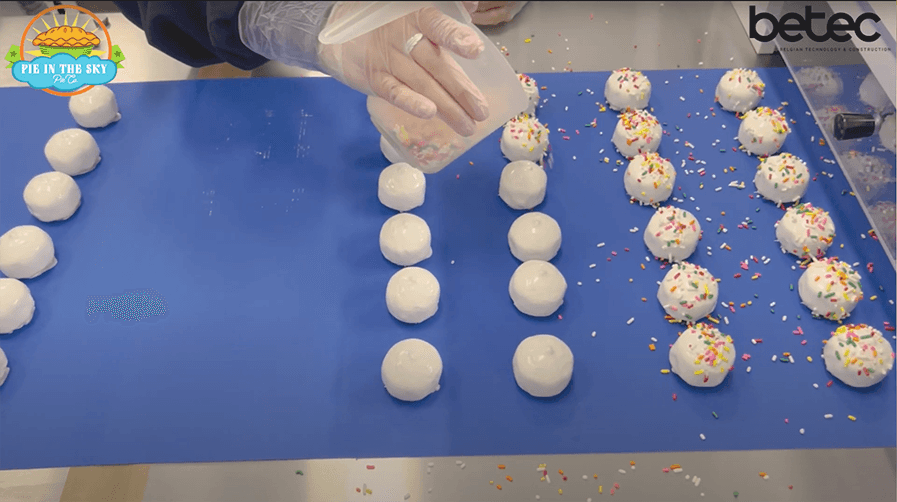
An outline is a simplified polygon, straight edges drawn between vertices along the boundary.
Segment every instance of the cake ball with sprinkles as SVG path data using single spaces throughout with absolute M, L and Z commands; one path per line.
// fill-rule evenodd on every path
M 526 160 L 539 163 L 547 153 L 549 144 L 549 129 L 530 114 L 523 113 L 509 121 L 504 127 L 501 142 L 501 150 L 504 156 L 512 161 L 521 161 Z
M 861 388 L 869 387 L 882 381 L 893 367 L 895 355 L 891 345 L 881 332 L 870 326 L 863 324 L 853 325 L 849 324 L 838 327 L 826 342 L 823 352 L 823 357 L 827 371 L 844 383 L 852 387 Z
M 522 112 L 534 117 L 536 113 L 536 109 L 540 99 L 539 90 L 536 80 L 525 74 L 517 74 L 518 78 L 520 82 L 524 92 L 527 96 L 528 102 L 527 108 Z
M 715 99 L 725 111 L 744 113 L 755 108 L 764 96 L 765 84 L 754 70 L 738 68 L 727 71 L 720 80 L 716 88 Z
M 878 237 L 885 240 L 893 244 L 897 238 L 897 205 L 892 201 L 878 201 L 870 210 L 873 223 L 875 224 L 878 232 Z
M 661 259 L 676 262 L 684 260 L 693 254 L 696 248 L 702 232 L 700 224 L 691 212 L 670 206 L 666 206 L 658 209 L 649 221 L 644 233 L 644 242 L 654 256 Z
M 697 265 L 686 262 L 680 262 L 672 265 L 658 288 L 657 298 L 663 308 L 669 316 L 678 321 L 684 321 L 690 324 L 698 321 L 712 312 L 718 298 L 718 283 L 709 271 Z
M 646 108 L 651 97 L 651 84 L 648 78 L 640 72 L 627 68 L 622 68 L 612 72 L 605 85 L 605 98 L 611 109 L 619 111 L 628 109 L 639 110 Z
M 624 188 L 631 198 L 636 200 L 643 205 L 656 205 L 667 200 L 672 193 L 676 178 L 676 171 L 672 164 L 655 152 L 637 154 L 630 162 L 624 174 Z
M 742 118 L 739 129 L 738 138 L 743 147 L 748 153 L 762 157 L 777 153 L 782 147 L 790 130 L 786 117 L 774 109 L 767 107 L 759 107 L 746 113 Z
M 795 75 L 797 82 L 814 102 L 822 103 L 826 103 L 830 102 L 839 96 L 843 90 L 843 83 L 840 77 L 828 67 L 815 66 L 817 67 L 806 67 L 799 70 Z
M 858 192 L 856 195 L 867 201 L 872 201 L 884 194 L 889 184 L 895 181 L 894 166 L 881 157 L 867 154 L 852 149 L 841 155 L 842 166 L 847 175 L 853 182 Z
M 652 153 L 658 150 L 662 136 L 662 129 L 658 120 L 649 112 L 642 110 L 629 111 L 620 114 L 618 122 L 613 133 L 612 141 L 622 156 L 630 159 L 641 153 Z
M 732 370 L 736 356 L 736 352 L 732 338 L 709 324 L 699 323 L 681 333 L 670 349 L 669 356 L 671 371 L 677 375 L 686 383 L 695 387 L 715 387 L 721 384 Z
M 810 177 L 807 165 L 799 158 L 789 153 L 783 153 L 762 159 L 757 169 L 754 180 L 755 186 L 761 196 L 777 204 L 797 202 L 806 192 Z
M 799 281 L 799 294 L 803 304 L 812 311 L 813 315 L 835 321 L 839 321 L 849 316 L 863 296 L 859 274 L 848 264 L 835 258 L 829 258 L 825 260 L 815 261 L 809 265 L 802 275 Z
M 831 245 L 835 236 L 835 226 L 827 211 L 808 203 L 796 205 L 788 209 L 782 219 L 776 223 L 776 238 L 783 250 L 787 252 L 802 258 L 822 258 L 827 250 Z

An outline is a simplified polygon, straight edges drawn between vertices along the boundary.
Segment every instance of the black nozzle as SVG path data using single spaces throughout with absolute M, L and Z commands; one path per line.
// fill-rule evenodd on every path
M 876 126 L 876 117 L 871 114 L 841 113 L 835 116 L 833 132 L 834 136 L 837 140 L 845 140 L 872 136 L 875 132 Z

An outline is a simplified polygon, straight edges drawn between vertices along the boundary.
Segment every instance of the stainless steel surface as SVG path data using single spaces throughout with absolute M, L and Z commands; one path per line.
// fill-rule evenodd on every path
M 895 448 L 864 450 L 804 450 L 568 455 L 416 459 L 331 460 L 153 465 L 143 501 L 328 501 L 402 501 L 407 493 L 410 501 L 512 501 L 530 500 L 597 501 L 609 496 L 614 483 L 621 485 L 613 500 L 649 501 L 712 500 L 812 501 L 895 500 Z M 511 64 L 518 72 L 603 71 L 629 66 L 639 70 L 785 66 L 779 55 L 757 56 L 731 2 L 653 2 L 530 2 L 510 24 L 483 29 L 499 47 L 507 47 Z M 117 82 L 194 79 L 195 71 L 148 46 L 142 32 L 118 14 L 111 14 L 110 35 L 129 57 Z M 4 15 L 0 20 L 0 40 L 18 39 L 29 18 Z M 308 73 L 271 63 L 254 73 L 259 76 L 302 76 Z M 542 482 L 535 467 L 546 462 L 552 483 Z M 0 72 L 0 86 L 19 85 L 7 72 Z M 663 473 L 660 468 L 681 463 L 682 473 Z M 6 487 L 12 475 L 0 472 L 0 487 Z M 366 483 L 372 495 L 357 493 Z M 563 469 L 569 478 L 563 482 L 557 469 Z M 696 474 L 701 480 L 697 488 L 691 480 Z M 770 479 L 761 479 L 759 472 L 766 472 Z M 10 500 L 35 500 L 23 497 Z
M 615 501 L 685 501 L 708 500 L 767 501 L 894 501 L 897 494 L 895 487 L 895 449 L 854 450 L 772 450 L 768 451 L 519 456 L 400 459 L 354 459 L 178 465 L 156 465 L 151 468 L 143 502 L 193 501 L 240 502 L 298 501 L 305 502 L 357 500 L 374 501 L 402 501 L 407 494 L 409 501 L 451 502 L 536 500 L 547 501 L 598 501 L 612 494 Z M 540 481 L 539 465 L 545 463 L 550 481 Z M 683 467 L 682 473 L 661 472 L 675 462 Z M 364 496 L 355 490 L 366 486 L 374 493 Z M 760 472 L 766 472 L 768 479 L 760 478 Z M 701 478 L 696 487 L 694 476 Z M 565 482 L 559 470 L 568 477 Z

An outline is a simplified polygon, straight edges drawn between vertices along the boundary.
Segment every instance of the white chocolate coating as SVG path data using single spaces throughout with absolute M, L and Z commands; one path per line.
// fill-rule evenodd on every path
M 543 202 L 547 187 L 547 175 L 543 167 L 528 160 L 509 162 L 503 169 L 500 177 L 499 196 L 512 209 L 519 210 L 532 209 Z
M 388 311 L 398 320 L 409 324 L 419 324 L 430 318 L 437 312 L 440 295 L 440 289 L 439 282 L 433 274 L 423 268 L 415 267 L 406 267 L 396 272 L 388 282 L 386 290 L 386 302 Z
M 610 108 L 616 111 L 622 111 L 628 108 L 632 110 L 641 110 L 647 107 L 651 94 L 651 84 L 648 78 L 640 72 L 626 67 L 612 72 L 605 85 L 605 98 Z
M 693 214 L 686 210 L 669 206 L 658 209 L 649 221 L 644 233 L 644 240 L 646 245 L 655 257 L 673 262 L 677 262 L 685 260 L 694 253 L 702 232 L 700 224 Z
M 648 112 L 643 110 L 628 112 L 624 112 L 619 115 L 620 118 L 615 128 L 612 140 L 620 154 L 628 158 L 632 158 L 641 153 L 657 152 L 662 138 L 662 129 L 658 120 Z
M 516 308 L 524 314 L 536 317 L 546 317 L 552 315 L 562 305 L 567 286 L 565 279 L 558 269 L 549 262 L 538 260 L 531 260 L 523 263 L 516 269 L 510 281 L 509 288 L 509 294 Z
M 419 170 L 403 162 L 390 165 L 381 172 L 378 181 L 378 198 L 383 205 L 398 211 L 408 211 L 422 205 L 425 199 L 426 181 L 424 174 Z
M 894 182 L 894 166 L 882 157 L 862 153 L 851 150 L 841 155 L 842 166 L 846 174 L 852 179 L 858 190 L 857 195 L 867 201 L 873 201 L 885 193 L 889 183 Z
M 736 351 L 731 337 L 724 334 L 710 324 L 699 323 L 682 332 L 670 349 L 669 356 L 672 371 L 688 384 L 695 387 L 715 387 L 723 382 L 732 369 L 736 358 Z
M 810 177 L 808 168 L 802 160 L 788 152 L 764 158 L 759 165 L 754 179 L 755 187 L 761 196 L 777 204 L 797 202 L 805 194 Z
M 676 320 L 691 323 L 696 322 L 712 312 L 718 300 L 718 283 L 709 271 L 697 265 L 686 262 L 672 264 L 658 289 L 657 298 L 665 312 Z
M 92 171 L 101 160 L 99 147 L 91 134 L 81 129 L 72 128 L 57 132 L 49 139 L 45 146 L 44 152 L 47 159 L 53 169 L 71 176 L 76 176 Z
M 396 265 L 405 266 L 414 265 L 428 258 L 432 255 L 430 230 L 426 222 L 418 216 L 408 213 L 400 213 L 388 219 L 381 228 L 379 239 L 381 252 L 385 258 Z
M 676 178 L 676 171 L 670 162 L 655 152 L 638 154 L 631 160 L 624 174 L 624 188 L 629 196 L 637 200 L 643 205 L 655 205 L 666 201 L 672 193 Z
M 394 164 L 399 163 L 405 162 L 401 155 L 388 143 L 384 136 L 381 135 L 380 144 L 381 152 L 388 161 Z
M 442 374 L 443 364 L 437 349 L 427 342 L 419 339 L 404 339 L 392 346 L 384 358 L 381 367 L 381 378 L 386 389 L 390 395 L 399 400 L 412 402 L 421 400 L 440 389 L 439 380 Z
M 18 279 L 6 278 L 0 278 L 0 335 L 8 334 L 28 324 L 32 319 L 35 309 L 35 303 L 28 287 Z M 0 374 L 4 365 L 0 364 Z
M 541 212 L 529 212 L 517 218 L 512 225 L 508 234 L 508 241 L 512 255 L 522 262 L 533 260 L 549 261 L 555 257 L 561 246 L 562 236 L 561 230 L 556 220 Z
M 31 179 L 24 189 L 23 198 L 30 213 L 36 218 L 44 222 L 63 221 L 71 217 L 81 204 L 81 192 L 77 184 L 71 176 L 61 172 L 53 171 L 40 174 Z
M 70 97 L 69 104 L 69 110 L 76 121 L 82 128 L 101 128 L 121 119 L 115 95 L 112 90 L 106 86 L 100 85 L 94 87 L 83 93 Z
M 715 98 L 723 109 L 732 112 L 744 113 L 755 108 L 764 96 L 765 84 L 754 70 L 738 68 L 727 71 L 720 80 L 715 90 Z
M 552 397 L 560 393 L 568 386 L 572 376 L 574 360 L 572 352 L 565 342 L 552 335 L 542 334 L 528 337 L 521 342 L 515 351 L 512 361 L 513 372 L 516 382 L 521 389 L 535 397 Z
M 527 109 L 520 111 L 534 117 L 536 113 L 536 109 L 540 99 L 539 90 L 537 83 L 532 77 L 524 74 L 519 74 L 517 75 L 528 101 Z
M 742 119 L 739 129 L 738 138 L 742 145 L 748 153 L 759 156 L 767 156 L 779 152 L 790 130 L 785 116 L 777 111 L 767 107 L 759 107 L 746 113 Z
M 884 147 L 893 153 L 897 153 L 897 126 L 895 126 L 895 115 L 891 114 L 885 118 L 880 128 L 879 135 L 879 139 Z
M 528 160 L 532 162 L 539 162 L 546 155 L 549 144 L 549 130 L 534 117 L 526 114 L 522 114 L 517 117 L 511 119 L 504 127 L 501 140 L 501 150 L 504 156 L 512 161 Z
M 9 278 L 22 279 L 31 279 L 40 275 L 56 265 L 55 250 L 51 237 L 44 231 L 38 227 L 30 225 L 23 225 L 12 228 L 0 237 L 0 271 Z
M 821 208 L 815 207 L 810 203 L 804 203 L 789 208 L 781 220 L 776 223 L 776 238 L 783 250 L 802 258 L 821 258 L 831 245 L 835 236 L 835 227 L 828 213 Z
M 852 387 L 859 388 L 869 387 L 882 381 L 893 367 L 895 354 L 890 343 L 876 328 L 861 324 L 859 325 L 843 325 L 833 332 L 823 348 L 823 357 L 827 371 L 844 383 Z
M 813 100 L 822 103 L 830 102 L 839 96 L 843 90 L 843 83 L 840 77 L 829 68 L 816 66 L 803 68 L 797 72 L 795 76 L 798 84 L 804 89 Z
M 812 262 L 804 272 L 799 281 L 798 288 L 800 297 L 803 304 L 812 311 L 813 315 L 836 321 L 847 318 L 863 296 L 860 276 L 850 265 L 834 258 Z
M 6 379 L 11 369 L 8 366 L 8 361 L 7 357 L 1 347 L 0 349 L 0 386 L 2 386 Z

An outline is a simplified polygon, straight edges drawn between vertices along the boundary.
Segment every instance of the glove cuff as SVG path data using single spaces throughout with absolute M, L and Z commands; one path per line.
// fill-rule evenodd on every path
M 318 54 L 318 36 L 325 26 L 334 2 L 327 1 L 292 2 L 283 1 L 246 1 L 239 12 L 239 26 L 240 38 L 244 45 L 256 53 L 271 60 L 276 60 L 288 65 L 319 71 L 323 70 Z

